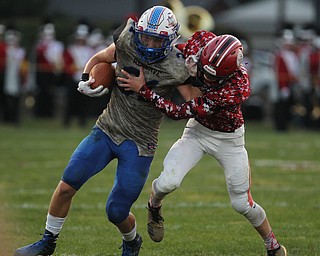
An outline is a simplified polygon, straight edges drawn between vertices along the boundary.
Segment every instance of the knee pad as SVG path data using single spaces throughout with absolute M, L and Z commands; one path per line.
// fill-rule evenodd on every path
M 264 210 L 261 206 L 254 202 L 253 203 L 252 207 L 251 205 L 247 213 L 244 214 L 244 215 L 252 225 L 254 227 L 258 227 L 262 224 L 266 217 L 266 214 Z
M 114 201 L 108 201 L 106 207 L 106 211 L 108 220 L 114 224 L 116 224 L 120 223 L 125 220 L 128 216 L 129 214 L 129 210 L 124 204 L 118 203 Z
M 72 187 L 77 190 L 79 190 L 89 177 L 86 175 L 87 171 L 87 170 L 85 162 L 79 159 L 71 159 L 64 171 L 64 172 L 61 179 Z
M 154 184 L 153 185 L 154 190 L 155 188 L 155 192 L 159 192 L 161 193 L 168 194 L 180 187 L 183 177 L 184 176 L 181 177 L 177 175 L 175 175 L 171 172 L 167 171 L 163 171 L 160 176 L 156 179 Z
M 177 189 L 180 185 L 181 183 L 182 182 L 174 177 L 160 177 L 154 181 L 153 186 L 154 191 L 156 194 L 165 194 L 165 195 L 170 193 Z
M 130 210 L 131 206 L 134 201 L 120 189 L 116 188 L 114 188 L 110 194 L 108 200 L 106 204 L 106 210 L 107 216 L 109 221 L 115 224 L 121 223 L 123 221 L 128 217 Z
M 240 214 L 244 215 L 245 213 L 249 211 L 250 207 L 250 205 L 248 201 L 248 197 L 244 194 L 234 194 L 236 195 L 231 198 L 231 203 L 234 210 Z
M 238 194 L 237 196 L 233 197 L 231 202 L 233 207 L 235 211 L 245 216 L 252 225 L 253 227 L 257 227 L 261 225 L 265 219 L 266 218 L 266 214 L 263 208 L 252 200 L 249 202 L 248 194 L 246 193 L 242 193 L 244 194 Z

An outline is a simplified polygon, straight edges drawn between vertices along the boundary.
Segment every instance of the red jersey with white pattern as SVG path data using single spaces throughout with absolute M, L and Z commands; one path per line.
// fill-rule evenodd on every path
M 244 124 L 244 119 L 241 110 L 241 105 L 250 95 L 250 85 L 247 70 L 242 66 L 231 78 L 227 79 L 223 85 L 212 86 L 206 88 L 201 97 L 197 97 L 185 103 L 178 105 L 159 96 L 145 85 L 140 89 L 139 94 L 148 101 L 152 101 L 158 109 L 162 111 L 167 116 L 173 119 L 195 118 L 200 123 L 210 129 L 225 132 L 232 132 Z M 189 55 L 195 55 L 207 42 L 213 38 L 214 34 L 210 32 L 200 31 L 192 36 L 183 47 L 176 47 L 181 50 L 186 57 Z M 200 33 L 202 36 L 198 37 Z
M 210 41 L 217 36 L 213 33 L 205 30 L 200 30 L 196 32 L 187 40 L 187 42 L 183 44 L 177 44 L 176 46 L 183 54 L 185 58 L 186 58 L 191 55 L 195 55 Z

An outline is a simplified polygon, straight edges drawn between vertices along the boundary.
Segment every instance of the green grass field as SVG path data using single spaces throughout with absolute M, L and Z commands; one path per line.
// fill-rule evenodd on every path
M 173 142 L 180 136 L 185 122 L 166 120 L 162 125 L 158 148 L 147 183 L 140 197 L 131 210 L 137 216 L 138 230 L 144 241 L 140 256 L 174 256 L 183 255 L 250 256 L 265 255 L 264 245 L 257 233 L 242 216 L 234 212 L 230 205 L 221 168 L 212 157 L 207 156 L 188 174 L 181 187 L 166 198 L 163 209 L 166 231 L 164 240 L 160 243 L 154 243 L 148 236 L 146 229 L 147 210 L 144 208 L 149 197 L 151 182 L 162 171 L 162 160 Z M 320 256 L 320 132 L 292 131 L 285 133 L 277 133 L 266 125 L 248 122 L 246 128 L 246 145 L 250 158 L 253 182 L 252 193 L 256 202 L 263 206 L 278 238 L 287 247 L 289 256 Z M 57 121 L 26 121 L 18 128 L 0 125 L 0 256 L 12 255 L 15 248 L 39 240 L 44 228 L 49 201 L 73 150 L 84 136 L 89 132 L 91 127 L 84 129 L 76 128 L 62 129 Z M 121 255 L 121 238 L 115 227 L 106 220 L 105 203 L 113 182 L 116 160 L 104 170 L 94 177 L 80 190 L 74 199 L 72 209 L 61 233 L 55 255 L 66 256 Z

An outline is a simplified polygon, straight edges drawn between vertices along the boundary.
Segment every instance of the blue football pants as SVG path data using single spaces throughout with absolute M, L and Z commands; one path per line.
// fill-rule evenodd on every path
M 107 201 L 106 208 L 108 219 L 113 223 L 119 223 L 125 220 L 129 214 L 132 204 L 136 201 L 142 190 L 148 175 L 153 157 L 140 156 L 136 144 L 131 140 L 125 140 L 119 145 L 115 144 L 108 135 L 101 131 L 98 127 L 94 126 L 90 134 L 82 140 L 73 153 L 67 166 L 63 173 L 62 180 L 78 191 L 84 183 L 93 176 L 101 171 L 114 159 L 118 159 L 116 174 L 113 187 Z

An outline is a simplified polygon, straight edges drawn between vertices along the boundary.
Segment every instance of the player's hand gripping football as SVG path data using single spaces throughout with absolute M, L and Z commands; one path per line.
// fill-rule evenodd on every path
M 140 71 L 140 73 L 138 77 L 130 74 L 124 70 L 123 69 L 121 70 L 122 74 L 126 77 L 118 77 L 118 85 L 124 88 L 124 90 L 129 91 L 139 92 L 139 91 L 144 84 L 146 83 L 144 75 L 143 69 L 141 66 Z
M 105 86 L 101 85 L 93 89 L 89 86 L 93 83 L 94 83 L 95 79 L 91 78 L 90 77 L 88 81 L 81 81 L 78 83 L 78 87 L 77 90 L 81 93 L 88 96 L 93 97 L 99 97 L 103 95 L 108 93 L 109 91 L 109 89 L 103 87 Z

